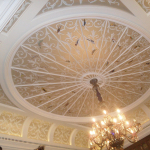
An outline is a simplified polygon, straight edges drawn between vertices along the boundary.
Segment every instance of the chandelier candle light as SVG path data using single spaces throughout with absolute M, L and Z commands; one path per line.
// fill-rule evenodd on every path
M 103 119 L 103 121 L 97 122 L 93 117 L 93 122 L 94 122 L 92 126 L 93 131 L 90 131 L 90 140 L 91 150 L 96 150 L 100 149 L 100 150 L 104 147 L 108 148 L 106 149 L 109 150 L 123 150 L 124 139 L 125 140 L 126 138 L 129 142 L 133 143 L 137 142 L 138 136 L 137 138 L 137 134 L 141 129 L 141 124 L 136 122 L 136 120 L 133 120 L 133 121 L 129 123 L 126 119 L 126 117 L 122 114 L 120 114 L 120 110 L 117 110 L 118 114 L 116 118 L 114 118 L 109 115 L 107 115 L 107 113 L 105 110 L 103 111 L 105 115 Z

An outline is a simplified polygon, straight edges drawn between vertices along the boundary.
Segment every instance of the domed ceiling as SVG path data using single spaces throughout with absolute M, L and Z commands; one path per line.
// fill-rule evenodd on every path
M 150 88 L 150 43 L 140 34 L 138 32 L 123 24 L 103 19 L 82 17 L 77 19 L 64 20 L 47 25 L 39 29 L 24 40 L 14 54 L 12 61 L 11 72 L 12 77 L 15 88 L 22 97 L 21 100 L 33 107 L 43 111 L 47 113 L 65 116 L 76 117 L 82 117 L 97 116 L 102 114 L 102 110 L 105 109 L 112 113 L 117 108 L 123 108 L 128 106 L 139 99 Z M 103 102 L 99 102 L 90 82 L 93 78 L 97 78 L 100 89 L 100 92 L 102 96 Z

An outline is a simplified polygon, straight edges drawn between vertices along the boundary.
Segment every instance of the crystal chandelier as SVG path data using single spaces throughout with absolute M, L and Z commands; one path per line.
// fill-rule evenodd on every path
M 133 143 L 137 142 L 137 134 L 141 129 L 141 124 L 136 122 L 136 120 L 133 120 L 133 121 L 129 123 L 126 119 L 126 117 L 122 114 L 120 114 L 120 110 L 117 110 L 118 114 L 116 118 L 114 118 L 109 115 L 107 115 L 105 109 L 104 111 L 105 117 L 104 115 L 103 121 L 97 122 L 93 117 L 93 122 L 94 122 L 92 126 L 93 131 L 90 131 L 90 140 L 91 150 L 100 150 L 104 147 L 108 148 L 106 149 L 109 150 L 123 150 L 124 139 L 125 140 L 126 138 L 129 142 Z

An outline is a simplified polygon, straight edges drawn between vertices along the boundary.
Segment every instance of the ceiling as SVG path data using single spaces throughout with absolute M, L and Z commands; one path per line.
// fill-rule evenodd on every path
M 51 125 L 51 122 L 56 121 L 70 123 L 91 127 L 91 122 L 92 116 L 100 120 L 103 116 L 104 109 L 115 116 L 115 110 L 119 107 L 129 120 L 135 118 L 144 124 L 149 122 L 150 114 L 150 27 L 150 18 L 149 14 L 150 8 L 150 4 L 148 0 L 62 0 L 44 0 L 40 1 L 32 0 L 24 0 L 18 1 L 13 0 L 6 4 L 1 2 L 0 8 L 4 8 L 0 11 L 0 42 L 1 55 L 0 56 L 0 103 L 1 107 L 7 107 L 13 110 L 23 111 L 28 116 L 36 116 L 34 122 L 39 117 L 44 117 L 48 122 L 48 129 Z M 90 82 L 94 78 L 98 79 L 98 83 L 100 88 L 100 92 L 102 96 L 103 102 L 99 102 Z M 69 126 L 68 132 L 71 134 L 74 128 Z M 60 128 L 64 128 L 60 124 Z
M 11 74 L 15 88 L 23 98 L 25 102 L 29 103 L 34 106 L 47 112 L 59 115 L 75 117 L 85 117 L 101 115 L 104 108 L 110 112 L 114 111 L 118 108 L 124 108 L 136 101 L 149 89 L 150 83 L 149 69 L 150 67 L 150 61 L 149 57 L 150 53 L 150 43 L 141 35 L 137 32 L 124 25 L 114 22 L 108 20 L 84 18 L 62 21 L 57 23 L 48 25 L 44 28 L 40 29 L 25 39 L 16 51 L 12 60 L 11 70 Z M 90 79 L 97 78 L 103 100 L 103 104 L 99 102 L 90 84 Z M 57 30 L 60 28 L 59 33 Z

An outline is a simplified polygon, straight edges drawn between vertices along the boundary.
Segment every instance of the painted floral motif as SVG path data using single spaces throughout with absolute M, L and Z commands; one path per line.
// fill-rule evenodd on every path
M 75 145 L 78 147 L 83 147 L 88 148 L 89 139 L 89 135 L 88 132 L 84 131 L 78 131 L 75 137 Z
M 21 137 L 22 135 L 22 130 L 23 124 L 26 119 L 26 116 L 22 116 L 14 113 L 8 112 L 3 112 L 0 116 L 0 133 L 5 134 L 16 136 L 17 136 Z
M 26 9 L 30 4 L 32 2 L 29 0 L 25 0 L 24 2 L 17 11 L 6 25 L 4 29 L 3 28 L 3 32 L 6 32 L 6 34 L 18 19 L 21 15 Z
M 82 0 L 52 0 L 54 1 L 49 0 L 45 5 L 40 11 L 38 14 L 38 15 L 54 9 L 63 7 L 67 7 L 79 5 L 102 5 L 100 4 L 104 5 L 108 5 L 112 6 L 115 5 L 115 7 L 119 7 L 120 5 L 122 6 L 121 2 L 118 0 L 86 0 L 88 1 Z
M 53 140 L 55 143 L 66 144 L 66 145 L 70 145 L 70 138 L 71 134 L 74 129 L 66 126 L 61 126 L 60 124 L 55 130 Z
M 148 0 L 136 0 L 139 5 L 143 8 L 146 13 L 149 13 L 150 11 L 150 1 Z
M 47 112 L 53 113 L 59 115 L 74 117 L 84 117 L 101 115 L 103 109 L 109 110 L 109 113 L 115 111 L 117 107 L 122 108 L 131 104 L 141 97 L 150 87 L 150 82 L 149 70 L 150 62 L 149 58 L 150 54 L 150 43 L 137 32 L 121 24 L 108 20 L 85 18 L 78 18 L 80 19 L 75 19 L 63 21 L 53 24 L 47 26 L 34 33 L 28 38 L 25 41 L 17 50 L 12 61 L 12 77 L 16 88 L 23 98 L 32 105 Z M 90 80 L 97 77 L 100 88 L 100 92 L 104 101 L 102 104 L 98 101 L 96 95 L 91 87 Z
M 148 120 L 149 122 L 149 119 L 145 112 L 140 108 L 137 108 L 137 109 L 129 111 L 130 112 L 125 113 L 126 118 L 130 121 L 133 121 L 133 119 L 137 120 L 139 123 L 143 124 L 147 122 Z
M 51 124 L 51 123 L 44 121 L 36 119 L 34 119 L 30 124 L 29 128 L 28 129 L 28 138 L 33 139 L 45 141 L 48 141 L 48 132 L 50 128 Z

